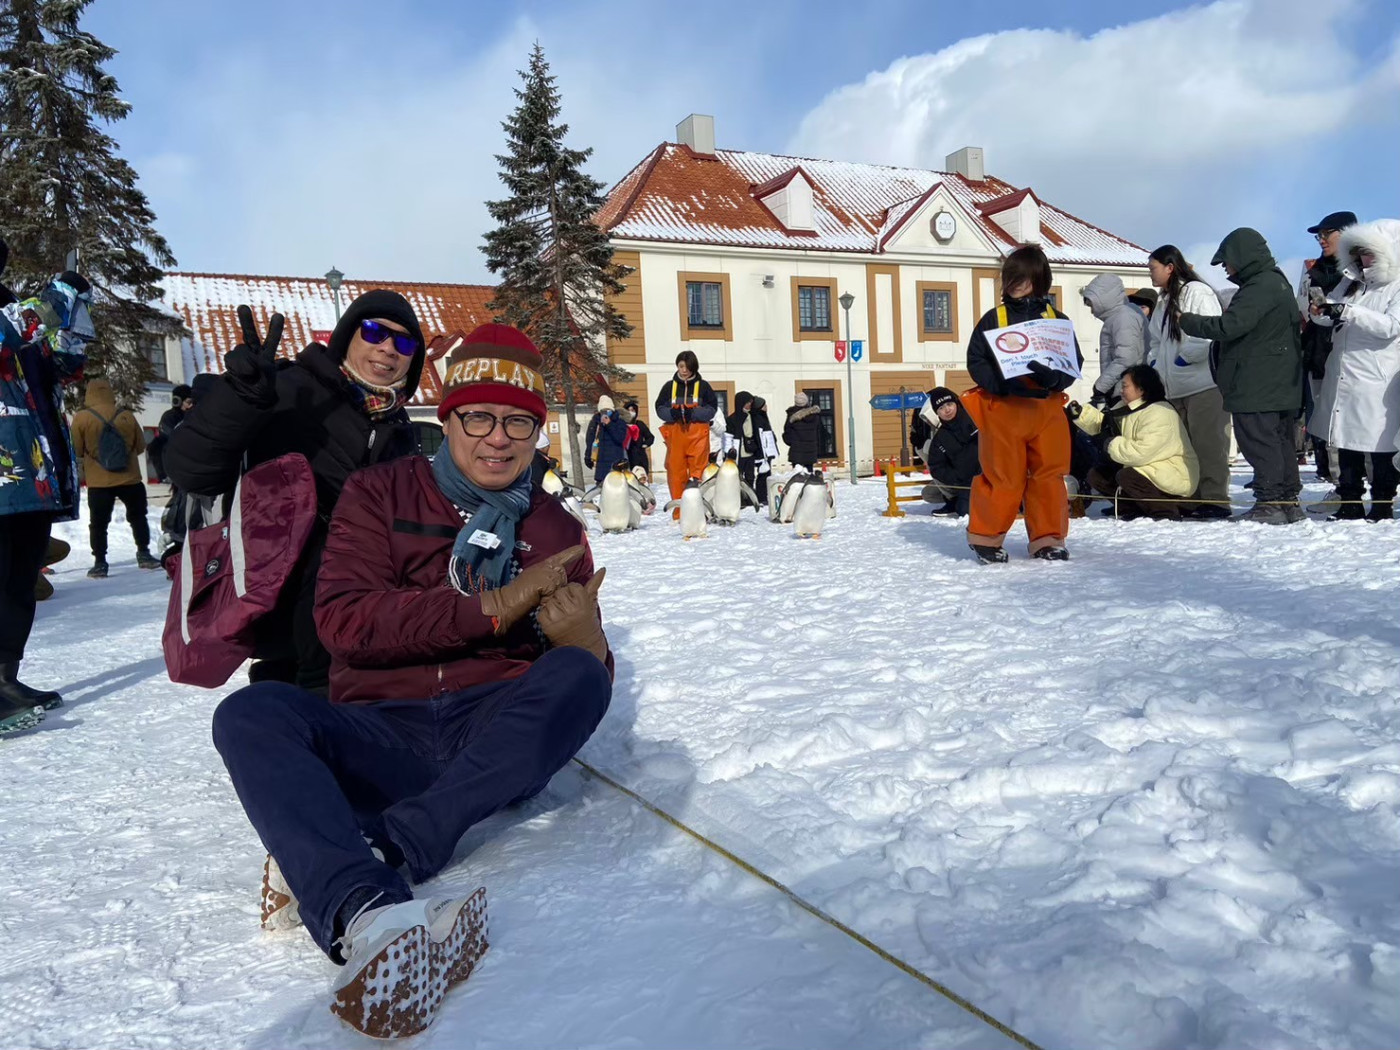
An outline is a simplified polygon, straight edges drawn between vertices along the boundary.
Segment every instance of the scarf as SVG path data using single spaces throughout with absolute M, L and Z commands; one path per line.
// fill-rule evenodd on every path
M 400 408 L 406 400 L 404 393 L 407 375 L 388 387 L 380 386 L 369 382 L 353 371 L 347 363 L 342 363 L 341 368 L 342 373 L 349 381 L 363 409 L 370 418 L 376 420 L 382 419 L 392 414 Z
M 454 542 L 449 567 L 449 580 L 460 593 L 467 594 L 501 587 L 505 582 L 515 548 L 518 525 L 528 512 L 531 501 L 531 474 L 528 468 L 504 490 L 484 490 L 461 474 L 448 448 L 444 447 L 433 459 L 433 473 L 440 490 L 467 517 Z

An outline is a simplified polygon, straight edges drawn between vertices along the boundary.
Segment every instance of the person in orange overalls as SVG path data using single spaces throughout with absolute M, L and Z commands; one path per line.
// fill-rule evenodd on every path
M 1071 441 L 1064 414 L 1065 393 L 1076 377 L 1038 362 L 1031 364 L 1032 374 L 1006 380 L 984 332 L 1038 318 L 1065 318 L 1053 307 L 1049 294 L 1053 279 L 1048 260 L 1039 246 L 1020 246 L 1006 258 L 1002 271 L 1003 304 L 982 316 L 969 341 L 967 367 L 977 387 L 964 397 L 964 405 L 978 426 L 981 474 L 973 480 L 967 537 L 972 550 L 983 563 L 1003 563 L 1009 560 L 1002 543 L 1023 505 L 1030 552 L 1034 558 L 1056 561 L 1067 560 L 1069 509 L 1064 477 L 1070 472 Z M 1079 366 L 1084 362 L 1075 340 Z
M 662 384 L 654 405 L 658 417 L 664 422 L 659 428 L 666 444 L 666 466 L 668 485 L 672 499 L 679 500 L 687 482 L 692 479 L 700 479 L 709 460 L 711 424 L 718 408 L 718 400 L 710 384 L 700 377 L 697 357 L 691 350 L 684 350 L 676 357 L 676 372 L 672 380 Z M 679 518 L 679 509 L 673 511 L 673 518 Z

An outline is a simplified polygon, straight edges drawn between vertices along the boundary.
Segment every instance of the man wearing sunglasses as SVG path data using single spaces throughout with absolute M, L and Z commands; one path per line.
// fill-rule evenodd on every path
M 278 358 L 283 318 L 274 313 L 261 336 L 249 307 L 238 307 L 243 342 L 224 356 L 225 372 L 171 434 L 164 455 L 165 469 L 178 489 L 210 497 L 232 492 L 241 470 L 292 452 L 307 457 L 317 488 L 318 520 L 276 608 L 258 623 L 257 659 L 250 672 L 250 679 L 286 681 L 324 693 L 331 658 L 318 640 L 312 616 L 316 572 L 330 519 L 345 481 L 357 468 L 413 454 L 417 447 L 404 406 L 417 389 L 425 357 L 422 334 L 412 306 L 397 292 L 375 289 L 352 300 L 326 344 L 311 343 L 293 359 Z
M 444 870 L 466 830 L 502 807 L 537 794 L 591 735 L 609 706 L 613 665 L 596 600 L 604 571 L 594 572 L 583 526 L 529 479 L 536 437 L 547 415 L 539 353 L 523 334 L 507 325 L 481 325 L 448 357 L 439 412 L 446 440 L 432 462 L 417 456 L 363 470 L 348 480 L 335 511 L 320 570 L 315 620 L 331 656 L 330 703 L 294 686 L 264 681 L 227 697 L 214 716 L 214 737 L 244 808 L 269 853 L 264 882 L 264 924 L 285 928 L 295 913 L 321 949 L 344 967 L 334 982 L 332 1010 L 354 1028 L 377 1038 L 410 1035 L 429 1025 L 445 991 L 468 975 L 486 946 L 484 889 L 467 896 L 469 871 L 450 873 L 440 897 L 414 899 L 410 887 Z

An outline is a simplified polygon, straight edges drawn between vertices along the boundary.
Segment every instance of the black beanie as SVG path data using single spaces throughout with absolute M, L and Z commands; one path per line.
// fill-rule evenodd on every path
M 344 363 L 350 341 L 361 321 L 373 318 L 380 318 L 398 323 L 418 341 L 418 348 L 406 376 L 405 397 L 412 397 L 417 388 L 425 359 L 424 337 L 412 305 L 399 293 L 383 289 L 375 289 L 361 295 L 349 304 L 331 335 L 328 347 L 332 359 L 339 365 Z
M 935 411 L 944 404 L 952 403 L 957 404 L 957 397 L 951 390 L 945 387 L 936 387 L 929 392 L 929 401 L 931 408 Z

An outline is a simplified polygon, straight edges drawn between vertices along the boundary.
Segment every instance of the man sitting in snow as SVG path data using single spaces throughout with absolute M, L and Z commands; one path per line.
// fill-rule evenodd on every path
M 214 715 L 214 738 L 246 812 L 269 853 L 264 882 L 264 926 L 287 926 L 300 918 L 317 944 L 345 969 L 335 983 L 332 1010 L 357 1030 L 378 1038 L 411 1035 L 430 1024 L 447 988 L 468 976 L 486 946 L 484 889 L 463 898 L 414 899 L 408 883 L 425 881 L 447 866 L 464 831 L 504 806 L 537 794 L 591 735 L 609 706 L 613 664 L 596 603 L 603 570 L 595 575 L 583 528 L 558 502 L 530 484 L 536 434 L 547 414 L 539 352 L 522 333 L 492 323 L 476 329 L 448 360 L 439 418 L 445 421 L 446 443 L 433 462 L 413 456 L 363 470 L 350 478 L 337 504 L 319 573 L 315 616 L 320 639 L 331 654 L 330 702 L 286 683 L 258 682 L 227 697 Z

